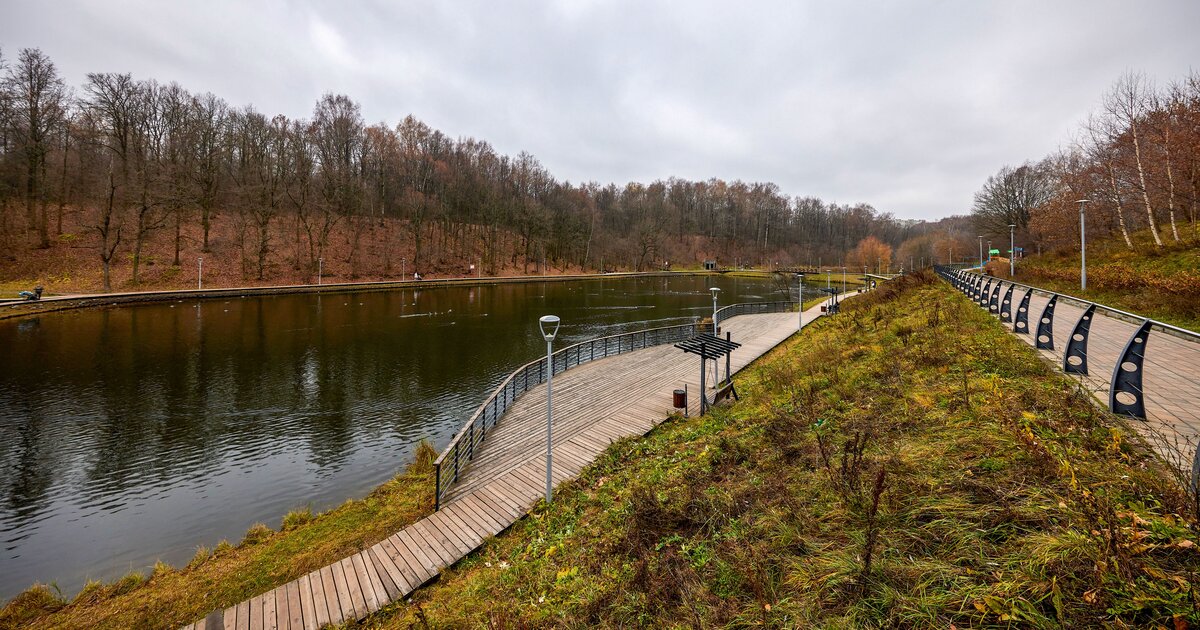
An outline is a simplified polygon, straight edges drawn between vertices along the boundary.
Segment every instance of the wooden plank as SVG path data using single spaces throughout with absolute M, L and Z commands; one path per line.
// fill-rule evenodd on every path
M 235 605 L 224 610 L 223 615 L 223 628 L 226 630 L 236 630 L 236 616 L 237 610 Z
M 488 536 L 492 535 L 502 530 L 503 528 L 495 517 L 491 515 L 490 510 L 486 510 L 481 502 L 476 499 L 475 493 L 460 498 L 457 502 L 480 526 L 476 531 L 481 534 Z
M 329 613 L 327 600 L 324 589 L 324 582 L 322 573 L 320 569 L 310 572 L 308 576 L 313 599 L 314 609 L 314 618 L 317 628 L 323 628 L 331 623 Z
M 325 598 L 329 623 L 334 624 L 339 624 L 345 621 L 339 601 L 339 595 L 332 566 L 327 565 L 319 570 L 321 577 L 322 587 L 325 594 Z
M 249 630 L 262 630 L 265 626 L 263 616 L 263 595 L 259 595 L 249 600 L 249 622 L 247 626 Z
M 391 558 L 399 565 L 404 564 L 406 579 L 414 589 L 423 583 L 427 578 L 424 568 L 413 553 L 399 537 L 399 532 L 382 542 L 392 554 Z
M 339 609 L 339 614 L 345 623 L 359 619 L 355 611 L 346 577 L 340 562 L 334 562 L 330 567 L 334 579 L 335 589 L 338 595 Z
M 471 547 L 472 551 L 480 545 L 486 536 L 479 531 L 473 521 L 464 517 L 463 511 L 460 506 L 451 506 L 442 511 L 451 522 L 457 527 L 464 541 Z
M 445 513 L 439 511 L 427 518 L 429 527 L 436 528 L 448 542 L 456 550 L 458 558 L 456 560 L 470 553 L 472 549 L 471 545 L 464 540 L 457 527 Z
M 339 563 L 343 571 L 352 605 L 352 609 L 356 619 L 361 619 L 368 614 L 362 586 L 358 582 L 357 574 L 354 568 L 351 558 L 343 558 Z
M 283 587 L 278 587 L 273 589 L 265 601 L 264 610 L 264 616 L 266 625 L 268 629 L 275 628 L 281 628 L 286 630 L 288 614 L 286 596 Z M 271 611 L 269 615 L 267 611 Z
M 440 567 L 450 566 L 465 554 L 455 542 L 451 542 L 447 535 L 435 526 L 441 523 L 441 518 L 434 522 L 429 518 L 418 521 L 409 527 L 413 530 L 414 535 L 431 544 L 434 552 L 438 557 Z
M 303 619 L 303 626 L 304 630 L 317 630 L 315 603 L 313 595 L 311 582 L 309 574 L 305 574 L 298 579 L 297 583 L 299 591 L 299 598 Z
M 294 580 L 286 584 L 286 591 L 289 614 L 288 618 L 290 630 L 303 630 L 303 612 L 302 612 L 298 581 Z
M 376 551 L 379 546 L 372 546 L 365 549 L 362 553 L 366 559 L 368 564 L 379 582 L 379 586 L 382 586 L 384 590 L 385 602 L 400 601 L 406 593 L 401 592 L 400 588 L 396 587 L 396 583 L 384 568 L 383 561 L 378 558 L 383 551 Z
M 372 553 L 368 549 L 360 552 L 369 580 L 375 590 L 378 608 L 382 608 L 398 597 L 398 594 L 393 596 L 394 589 L 388 577 L 379 570 L 376 564 Z
M 237 605 L 236 622 L 236 626 L 237 630 L 249 630 L 250 622 L 250 600 L 245 600 Z
M 380 598 L 375 590 L 375 586 L 371 581 L 361 554 L 355 554 L 350 557 L 350 561 L 355 571 L 361 591 L 363 595 L 366 615 L 379 609 L 380 605 Z
M 407 545 L 408 550 L 414 555 L 416 560 L 423 569 L 421 576 L 421 583 L 438 573 L 439 568 L 436 563 L 426 552 L 423 545 L 412 537 L 411 533 L 406 528 L 397 533 L 393 539 L 398 540 Z
M 504 513 L 496 509 L 490 502 L 485 500 L 482 488 L 476 490 L 469 496 L 463 498 L 463 502 L 471 506 L 475 510 L 473 514 L 480 516 L 492 524 L 488 535 L 495 535 L 504 529 L 507 525 L 507 519 Z
M 414 590 L 409 581 L 405 578 L 404 573 L 392 558 L 387 550 L 381 541 L 369 549 L 376 560 L 386 574 L 397 591 L 397 595 L 392 598 L 398 600 Z

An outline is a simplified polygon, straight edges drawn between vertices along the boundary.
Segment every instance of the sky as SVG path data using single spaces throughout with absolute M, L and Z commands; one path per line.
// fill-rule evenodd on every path
M 51 57 L 70 86 L 81 87 L 88 72 L 124 72 L 218 95 L 236 106 L 252 105 L 261 112 L 307 118 L 323 92 L 345 93 L 361 104 L 366 121 L 395 124 L 410 114 L 452 137 L 485 139 L 503 154 L 532 153 L 559 180 L 626 183 L 675 177 L 776 182 L 784 193 L 842 203 L 866 203 L 901 218 L 928 219 L 966 213 L 985 178 L 1007 164 L 1036 160 L 1070 143 L 1080 124 L 1122 73 L 1139 70 L 1162 86 L 1200 69 L 1200 0 L 1003 0 L 679 2 L 572 0 L 537 2 L 211 0 L 207 1 L 5 0 L 0 5 L 0 51 L 11 60 L 22 47 L 37 47 Z

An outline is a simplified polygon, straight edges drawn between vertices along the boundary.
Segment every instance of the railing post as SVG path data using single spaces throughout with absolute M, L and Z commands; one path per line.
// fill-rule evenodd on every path
M 1031 296 L 1033 291 L 1029 289 L 1020 302 L 1015 319 L 1014 330 L 1015 333 L 1024 334 L 1029 334 L 1028 319 L 1028 314 Z
M 987 307 L 987 300 L 990 295 L 990 290 L 992 282 L 991 280 L 988 280 L 981 290 L 979 298 L 977 300 L 978 304 L 982 307 Z
M 1039 320 L 1036 339 L 1036 349 L 1054 351 L 1053 336 L 1053 323 L 1054 311 L 1058 295 L 1054 293 L 1046 305 Z
M 1012 297 L 1016 284 L 1010 284 L 1005 294 L 1001 304 L 1000 315 L 1000 322 L 1012 322 Z
M 1087 351 L 1090 326 L 1097 305 L 1092 304 L 1084 312 L 1076 324 L 1066 346 L 1063 361 L 1063 372 L 1070 374 L 1088 375 Z
M 440 510 L 441 486 L 441 462 L 435 462 L 435 512 Z
M 994 314 L 998 314 L 999 308 L 999 304 L 1000 290 L 1002 286 L 1002 282 L 998 280 L 989 297 L 988 306 L 989 313 Z
M 1152 323 L 1147 319 L 1130 338 L 1115 365 L 1110 388 L 1110 409 L 1114 414 L 1125 415 L 1141 420 L 1146 420 L 1145 401 L 1143 386 L 1143 362 L 1148 336 Z

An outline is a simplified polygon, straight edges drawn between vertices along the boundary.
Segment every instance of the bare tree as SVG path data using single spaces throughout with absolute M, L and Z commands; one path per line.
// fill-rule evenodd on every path
M 989 176 L 981 190 L 976 193 L 972 213 L 975 222 L 981 229 L 994 234 L 1007 233 L 1011 224 L 1025 230 L 1029 223 L 1031 211 L 1051 200 L 1057 190 L 1057 181 L 1044 166 L 1027 163 L 1015 168 L 1005 166 L 995 175 Z
M 1137 176 L 1137 184 L 1146 210 L 1149 227 L 1157 247 L 1163 245 L 1149 197 L 1143 161 L 1140 130 L 1144 123 L 1149 110 L 1151 96 L 1153 91 L 1143 74 L 1130 72 L 1121 77 L 1104 100 L 1104 109 L 1125 130 L 1132 147 Z
M 25 194 L 26 212 L 29 228 L 37 230 L 41 249 L 49 247 L 48 222 L 46 203 L 47 158 L 52 138 L 66 119 L 67 89 L 52 61 L 38 49 L 26 48 L 19 53 L 17 63 L 10 68 L 4 78 L 4 90 L 10 94 L 11 120 L 15 138 L 25 157 Z

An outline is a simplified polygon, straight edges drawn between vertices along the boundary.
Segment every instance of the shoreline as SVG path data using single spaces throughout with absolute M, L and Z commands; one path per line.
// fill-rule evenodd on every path
M 460 286 L 480 286 L 540 282 L 557 282 L 611 278 L 654 277 L 697 275 L 722 275 L 722 271 L 687 270 L 679 271 L 625 272 L 544 276 L 509 276 L 446 278 L 425 280 L 377 281 L 319 284 L 234 287 L 205 289 L 177 289 L 55 296 L 29 301 L 18 299 L 0 300 L 0 320 L 4 320 L 86 308 L 99 308 L 135 304 L 146 304 L 187 299 L 192 300 L 274 295 L 341 293 L 384 291 L 400 289 Z

